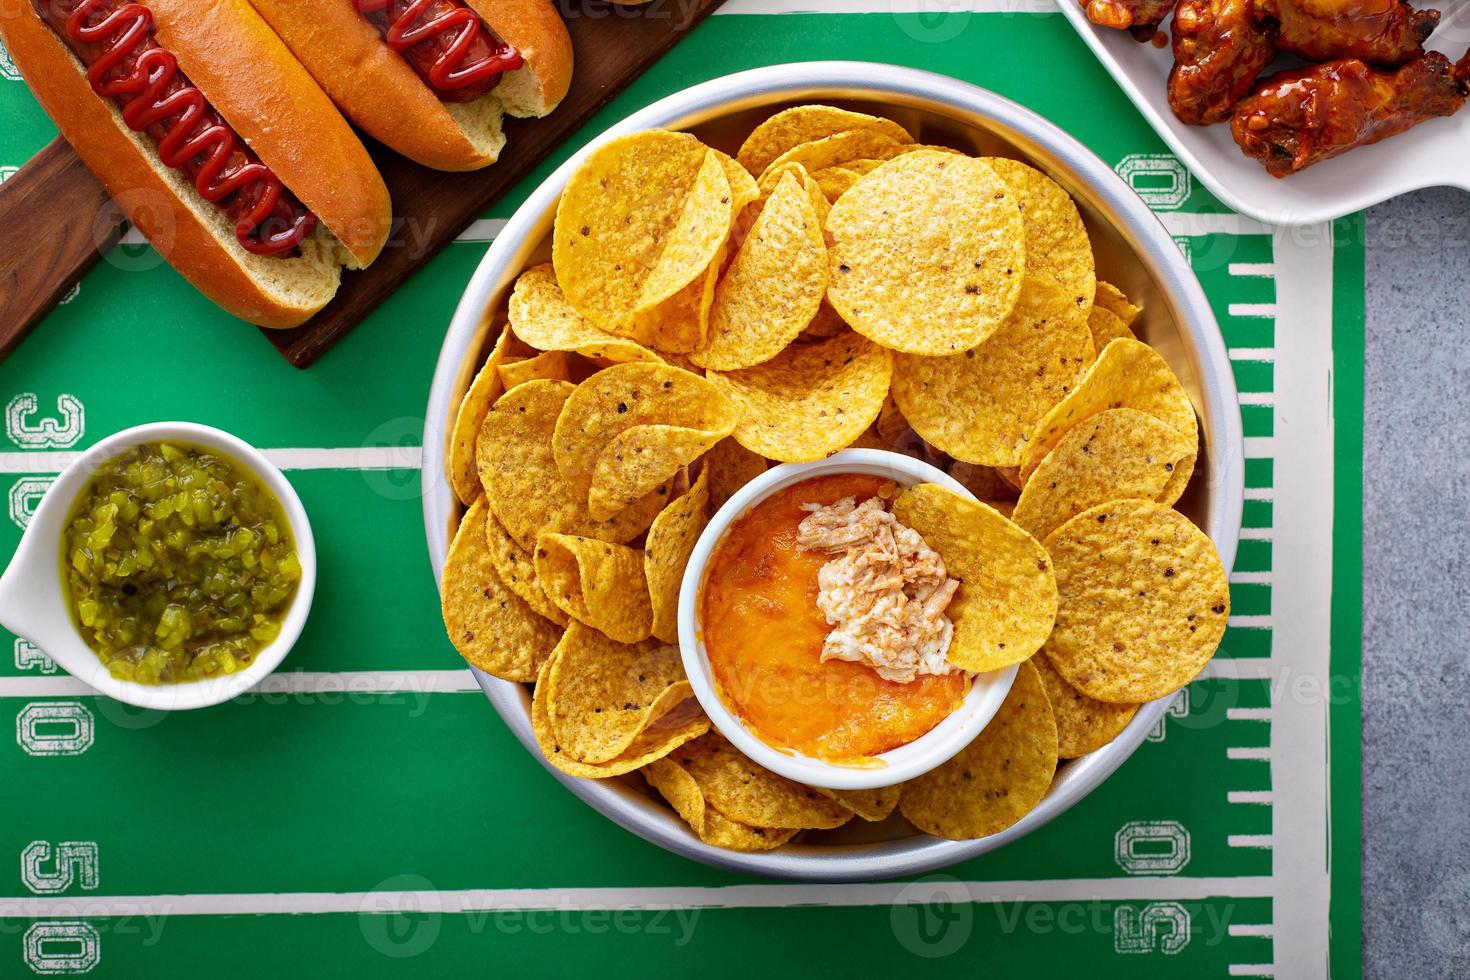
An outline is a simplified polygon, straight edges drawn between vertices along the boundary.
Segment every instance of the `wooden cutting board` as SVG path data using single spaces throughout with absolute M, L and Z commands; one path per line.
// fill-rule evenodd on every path
M 370 141 L 369 146 L 391 193 L 397 229 L 413 228 L 412 248 L 403 232 L 396 230 L 379 258 L 368 270 L 344 273 L 340 290 L 332 302 L 306 324 L 288 331 L 261 330 L 291 364 L 304 368 L 320 357 L 590 118 L 724 1 L 714 0 L 658 0 L 639 6 L 616 6 L 604 0 L 556 0 L 566 16 L 575 51 L 575 70 L 570 92 L 554 113 L 539 120 L 506 120 L 507 147 L 497 165 L 469 174 L 440 173 L 417 165 Z M 121 235 L 124 225 L 119 211 L 67 145 L 58 138 L 0 187 L 0 359 L 4 358 Z

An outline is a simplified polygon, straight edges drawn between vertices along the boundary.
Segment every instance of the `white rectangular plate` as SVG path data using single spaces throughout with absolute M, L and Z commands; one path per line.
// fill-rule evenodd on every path
M 1470 106 L 1450 118 L 1432 120 L 1373 146 L 1359 148 L 1284 179 L 1273 178 L 1256 160 L 1245 157 L 1231 138 L 1228 123 L 1205 127 L 1187 126 L 1175 117 L 1166 102 L 1165 83 L 1173 62 L 1170 49 L 1136 41 L 1129 34 L 1090 24 L 1078 0 L 1056 0 L 1063 14 L 1173 152 L 1223 203 L 1243 214 L 1274 225 L 1306 225 L 1334 219 L 1411 190 L 1444 185 L 1470 190 Z M 1445 18 L 1429 45 L 1457 60 L 1470 44 L 1470 5 L 1454 0 L 1439 0 Z

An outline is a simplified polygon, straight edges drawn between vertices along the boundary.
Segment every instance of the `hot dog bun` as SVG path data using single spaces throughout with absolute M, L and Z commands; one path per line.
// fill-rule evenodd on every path
M 181 0 L 145 0 L 153 15 L 157 42 L 177 55 L 181 70 L 260 158 L 320 221 L 295 257 L 253 255 L 239 245 L 231 219 L 205 200 L 182 173 L 163 164 L 151 139 L 128 128 L 113 101 L 93 92 L 80 62 L 26 0 L 3 0 L 0 7 L 0 36 L 40 103 L 107 191 L 166 260 L 205 295 L 232 314 L 264 327 L 298 326 L 328 302 L 338 289 L 342 265 L 361 268 L 380 253 L 392 222 L 388 192 L 366 150 L 329 99 L 245 0 L 216 0 L 208 5 Z
M 564 98 L 571 81 L 573 60 L 570 37 L 551 0 L 465 0 L 495 34 L 519 49 L 526 63 L 520 70 L 507 73 L 489 94 L 473 103 L 443 103 L 420 78 L 402 55 L 391 48 L 352 0 L 250 0 L 347 116 L 372 137 L 405 156 L 428 167 L 448 171 L 476 170 L 496 162 L 503 147 L 502 116 L 543 116 Z

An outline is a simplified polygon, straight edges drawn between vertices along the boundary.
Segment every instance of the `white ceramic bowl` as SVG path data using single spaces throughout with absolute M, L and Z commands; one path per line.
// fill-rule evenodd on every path
M 1000 707 L 1017 672 L 1016 667 L 976 675 L 964 703 L 925 736 L 875 757 L 882 765 L 846 766 L 773 747 L 751 732 L 745 723 L 728 708 L 719 691 L 702 638 L 699 604 L 707 563 L 731 523 L 776 492 L 811 478 L 842 473 L 873 474 L 905 486 L 932 482 L 972 500 L 977 499 L 961 483 L 930 464 L 899 453 L 869 449 L 851 449 L 817 462 L 786 464 L 769 469 L 740 489 L 710 520 L 692 552 L 681 587 L 678 624 L 685 672 L 701 705 L 717 729 L 747 757 L 778 774 L 803 784 L 841 790 L 862 790 L 895 785 L 934 769 L 955 755 L 981 733 Z
M 1204 127 L 1182 124 L 1166 103 L 1166 80 L 1174 59 L 1169 48 L 1138 42 L 1127 33 L 1090 24 L 1079 0 L 1055 0 L 1062 13 L 1161 138 L 1192 174 L 1229 208 L 1273 226 L 1298 226 L 1330 221 L 1407 192 L 1432 186 L 1452 186 L 1470 191 L 1470 110 L 1427 122 L 1373 146 L 1362 147 L 1284 179 L 1273 178 L 1257 160 L 1246 157 L 1232 139 L 1228 123 Z M 1428 46 L 1459 60 L 1470 43 L 1470 5 L 1438 4 L 1446 14 Z M 1134 161 L 1135 173 L 1163 197 L 1184 198 L 1188 176 L 1168 166 L 1174 162 L 1146 155 Z M 1156 189 L 1172 176 L 1175 180 L 1165 191 Z
M 489 249 L 465 291 L 444 340 L 427 406 L 423 466 L 425 527 L 436 582 L 462 512 L 445 475 L 449 437 L 456 408 L 486 350 L 490 325 L 501 323 L 512 284 L 523 269 L 548 259 L 554 211 L 569 176 L 593 147 L 628 132 L 657 127 L 689 130 L 731 152 L 758 121 L 788 105 L 830 102 L 898 119 L 923 142 L 938 142 L 1026 160 L 1057 179 L 1077 201 L 1097 253 L 1100 275 L 1146 307 L 1135 328 L 1170 362 L 1193 399 L 1203 425 L 1200 465 L 1179 507 L 1211 536 L 1227 569 L 1233 564 L 1241 521 L 1244 469 L 1242 430 L 1233 371 L 1210 305 L 1178 247 L 1152 212 L 1109 166 L 1053 124 L 1007 99 L 954 79 L 918 70 L 856 62 L 810 62 L 753 70 L 709 81 L 663 99 L 621 121 L 573 156 L 528 196 Z M 1026 817 L 1000 834 L 972 841 L 944 841 L 919 833 L 898 818 L 877 825 L 854 821 L 840 830 L 812 833 L 776 851 L 749 855 L 701 843 L 663 801 L 651 796 L 641 777 L 589 781 L 565 776 L 542 760 L 530 723 L 530 690 L 477 672 L 477 678 L 500 717 L 526 748 L 570 791 L 633 833 L 683 856 L 741 873 L 811 881 L 850 881 L 919 874 L 985 853 L 1031 832 L 1077 803 L 1128 758 L 1162 716 L 1169 698 L 1144 706 L 1117 740 L 1086 757 L 1063 764 L 1046 799 Z M 494 762 L 489 759 L 473 778 L 492 779 Z
M 5 573 L 0 578 L 0 625 L 35 644 L 67 672 L 101 694 L 138 707 L 167 710 L 193 709 L 225 702 L 257 684 L 280 664 L 303 630 L 313 600 L 317 569 L 314 537 L 303 505 L 286 477 L 256 449 L 230 434 L 204 425 L 182 422 L 159 422 L 127 429 L 99 441 L 56 478 L 37 508 Z M 215 678 L 178 684 L 148 685 L 114 678 L 77 630 L 65 596 L 61 567 L 61 539 L 73 506 L 100 465 L 137 445 L 168 440 L 224 453 L 253 473 L 279 500 L 293 535 L 302 576 L 278 635 L 245 669 Z

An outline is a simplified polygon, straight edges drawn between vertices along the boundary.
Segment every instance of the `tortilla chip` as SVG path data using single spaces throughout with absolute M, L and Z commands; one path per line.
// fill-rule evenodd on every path
M 950 839 L 974 839 L 998 833 L 1016 823 L 1045 797 L 1054 776 L 1058 760 L 1057 725 L 1039 674 L 1030 663 L 1021 663 L 1005 702 L 981 734 L 954 758 L 935 769 L 903 784 L 900 805 L 901 813 L 922 832 Z
M 722 163 L 699 140 L 688 134 L 649 129 L 612 140 L 593 151 L 571 177 L 559 203 L 553 234 L 553 261 L 557 279 L 574 309 L 606 331 L 625 334 L 632 326 L 636 316 L 669 299 L 707 270 L 728 234 L 732 217 L 732 191 Z
M 641 552 L 630 547 L 589 538 L 557 533 L 543 533 L 538 537 L 535 558 L 537 577 L 550 600 L 575 620 L 590 626 L 620 643 L 635 643 L 651 635 L 652 613 Z
M 1029 661 L 1039 673 L 1054 713 L 1058 732 L 1058 755 L 1063 759 L 1079 758 L 1111 742 L 1126 728 L 1138 711 L 1138 704 L 1111 704 L 1090 698 L 1070 685 L 1056 670 L 1044 652 L 1035 656 Z
M 727 436 L 723 430 L 713 431 L 661 425 L 642 425 L 618 434 L 600 455 L 594 469 L 588 501 L 589 512 L 596 518 L 606 519 L 635 504 L 646 495 L 668 486 L 685 467 Z
M 1155 416 L 1190 439 L 1192 449 L 1197 449 L 1197 421 L 1193 406 L 1180 381 L 1164 359 L 1148 345 L 1135 340 L 1119 339 L 1109 343 L 1067 397 L 1051 409 L 1038 425 L 1027 445 L 1021 464 L 1021 479 L 1027 480 L 1045 455 L 1054 449 L 1067 430 L 1095 414 L 1114 408 L 1133 408 Z M 1187 469 L 1193 471 L 1192 455 Z M 1182 479 L 1187 483 L 1187 472 Z
M 582 763 L 599 764 L 612 761 L 627 751 L 641 732 L 693 694 L 677 648 L 650 640 L 632 645 L 619 643 L 580 623 L 570 625 L 558 646 L 547 678 L 546 707 L 556 741 L 564 753 Z
M 1141 312 L 1141 307 L 1132 303 L 1122 291 L 1110 283 L 1098 279 L 1094 304 L 1103 308 L 1118 318 L 1125 329 L 1131 328 L 1132 324 Z
M 1125 499 L 1161 500 L 1178 465 L 1195 451 L 1186 436 L 1147 413 L 1127 408 L 1104 411 L 1085 420 L 1066 432 L 1055 449 L 1042 460 L 1023 490 L 1015 512 L 1014 521 L 1040 540 L 1080 512 L 1109 501 Z
M 703 458 L 704 466 L 709 473 L 709 513 L 714 514 L 742 487 L 768 468 L 768 460 L 750 451 L 730 437 L 716 444 Z
M 515 336 L 530 346 L 542 351 L 563 351 L 614 363 L 661 360 L 657 354 L 634 341 L 609 333 L 579 314 L 567 300 L 556 280 L 551 264 L 546 263 L 525 270 L 516 281 L 509 303 L 510 324 Z
M 801 164 L 808 173 L 846 164 L 859 159 L 892 159 L 904 151 L 909 144 L 877 129 L 854 129 L 841 132 L 793 147 L 780 155 L 763 171 L 761 175 L 789 164 Z
M 520 384 L 534 380 L 569 380 L 570 376 L 569 360 L 565 352 L 551 351 L 542 353 L 530 358 L 503 362 L 498 366 L 501 382 L 506 391 Z
M 531 709 L 533 731 L 543 755 L 552 766 L 569 775 L 582 778 L 607 778 L 631 772 L 665 756 L 679 746 L 707 732 L 711 724 L 694 699 L 688 699 L 642 730 L 629 747 L 617 758 L 604 763 L 592 764 L 577 761 L 560 747 L 551 724 L 547 703 L 548 677 L 555 660 L 553 655 L 541 668 L 538 674 Z
M 669 756 L 695 779 L 708 805 L 728 819 L 752 826 L 791 829 L 830 829 L 846 823 L 853 816 L 851 811 L 813 789 L 794 782 L 761 767 L 742 754 L 717 731 L 712 731 L 676 750 Z
M 486 416 L 477 444 L 480 477 L 490 509 L 523 550 L 531 551 L 541 531 L 561 532 L 619 542 L 629 541 L 645 531 L 664 504 L 667 494 L 653 493 L 608 521 L 595 521 L 587 511 L 585 492 L 576 490 L 559 474 L 553 452 L 552 437 L 560 412 L 577 386 L 561 381 L 530 381 L 501 397 Z
M 824 298 L 818 309 L 816 316 L 803 332 L 799 339 L 806 340 L 823 340 L 846 332 L 850 329 L 847 325 Z
M 460 403 L 452 430 L 449 459 L 450 480 L 457 497 L 465 504 L 471 504 L 483 492 L 477 468 L 475 452 L 476 441 L 485 417 L 493 403 L 504 390 L 497 369 L 506 352 L 511 335 L 509 328 L 502 328 L 494 346 Z
M 795 147 L 847 131 L 868 129 L 880 133 L 901 144 L 913 143 L 913 138 L 901 125 L 884 118 L 823 105 L 803 105 L 784 110 L 769 117 L 755 128 L 740 148 L 736 158 L 752 173 L 761 174 L 780 156 Z
M 969 500 L 936 484 L 920 484 L 904 490 L 891 509 L 898 521 L 916 530 L 942 557 L 950 575 L 962 583 L 946 612 L 955 625 L 947 660 L 955 666 L 978 673 L 996 670 L 1029 659 L 1050 635 L 1057 612 L 1057 585 L 1046 550 L 1035 539 L 988 506 Z
M 1226 574 L 1212 541 L 1185 517 L 1166 506 L 1148 500 L 1112 501 L 1080 513 L 1047 537 L 1046 546 L 1055 564 L 1059 598 L 1056 627 L 1044 650 L 1062 676 L 1085 695 L 1109 703 L 1135 703 L 1153 700 L 1181 689 L 1200 673 L 1219 645 L 1228 621 L 1230 599 Z
M 763 851 L 775 849 L 793 838 L 798 830 L 754 827 L 724 818 L 707 805 L 698 783 L 684 768 L 670 758 L 663 758 L 654 761 L 641 770 L 650 785 L 663 796 L 703 842 L 728 849 L 744 851 Z
M 1026 271 L 1023 224 L 1015 198 L 993 168 L 982 160 L 923 150 L 901 156 L 883 165 L 843 195 L 833 207 L 825 229 L 831 237 L 829 301 L 843 319 L 861 334 L 890 349 L 926 356 L 952 355 L 979 345 L 1003 323 L 1015 306 Z
M 1119 338 L 1138 339 L 1116 314 L 1099 305 L 1094 305 L 1089 312 L 1087 325 L 1092 337 L 1094 348 L 1099 352 L 1111 341 Z
M 901 791 L 901 785 L 865 790 L 835 790 L 812 787 L 819 793 L 839 803 L 865 821 L 876 822 L 886 819 L 897 807 Z
M 518 682 L 531 681 L 560 638 L 560 627 L 536 614 L 531 607 L 501 583 L 490 557 L 486 529 L 489 513 L 483 498 L 474 503 L 464 517 L 446 558 L 441 585 L 441 610 L 449 638 L 464 659 L 485 672 L 502 679 Z
M 707 379 L 725 391 L 740 407 L 740 418 L 733 437 L 748 449 L 764 457 L 785 462 L 802 462 L 821 459 L 853 443 L 878 417 L 888 393 L 893 367 L 892 353 L 849 331 L 827 340 L 791 346 L 774 359 L 751 368 L 725 373 L 711 371 Z
M 644 553 L 644 572 L 648 585 L 653 612 L 652 635 L 668 643 L 678 643 L 678 613 L 680 588 L 689 558 L 708 520 L 710 468 L 706 465 L 690 491 L 680 496 L 665 508 L 655 520 L 647 535 Z
M 556 462 L 562 477 L 585 494 L 590 491 L 600 458 L 618 436 L 637 426 L 657 425 L 699 430 L 713 437 L 693 455 L 683 455 L 691 448 L 687 441 L 655 454 L 669 477 L 719 439 L 733 432 L 738 416 L 738 407 L 716 386 L 700 376 L 670 365 L 641 363 L 616 365 L 593 375 L 579 385 L 566 402 L 554 429 L 553 444 Z M 616 489 L 603 483 L 609 493 Z
M 1066 395 L 1096 355 L 1086 321 L 1094 286 L 1091 246 L 1077 208 L 1065 191 L 1044 174 L 1014 160 L 987 159 L 1006 183 L 1022 214 L 1027 268 L 1014 309 L 996 332 L 974 349 L 942 358 L 900 354 L 895 363 L 894 397 L 919 435 L 942 451 L 965 462 L 1007 467 L 1019 463 L 1027 438 L 1046 412 Z
M 490 513 L 486 522 L 487 540 L 491 562 L 502 584 L 528 604 L 537 614 L 563 627 L 568 623 L 568 616 L 549 600 L 536 575 L 533 552 L 520 546 L 494 515 Z
M 717 287 L 709 316 L 710 334 L 706 347 L 691 356 L 696 363 L 710 369 L 727 370 L 751 366 L 774 358 L 812 322 L 827 287 L 827 260 L 820 219 L 805 188 L 794 176 L 786 173 L 776 185 Z
M 835 166 L 819 170 L 812 174 L 812 178 L 817 184 L 829 202 L 833 203 L 863 177 L 858 171 L 841 166 Z

